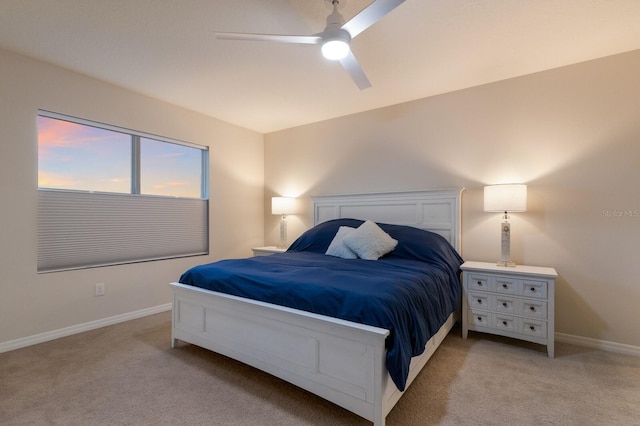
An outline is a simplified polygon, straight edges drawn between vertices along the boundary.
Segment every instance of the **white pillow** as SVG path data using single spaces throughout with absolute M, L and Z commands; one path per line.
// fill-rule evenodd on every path
M 353 251 L 344 244 L 344 238 L 351 234 L 351 233 L 357 229 L 355 228 L 344 226 L 340 226 L 333 239 L 325 254 L 333 256 L 340 257 L 346 259 L 357 259 L 358 257 Z
M 393 250 L 396 246 L 398 242 L 381 229 L 378 225 L 371 221 L 367 220 L 361 225 L 344 238 L 344 244 L 361 258 L 367 260 L 376 260 Z

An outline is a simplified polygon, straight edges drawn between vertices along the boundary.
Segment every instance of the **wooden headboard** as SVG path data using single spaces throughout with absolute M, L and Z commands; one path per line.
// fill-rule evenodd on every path
M 461 249 L 461 194 L 464 188 L 360 194 L 313 196 L 314 225 L 333 219 L 344 218 L 352 218 L 364 220 L 371 220 L 376 222 L 411 226 L 437 233 L 445 237 L 454 248 L 460 253 Z

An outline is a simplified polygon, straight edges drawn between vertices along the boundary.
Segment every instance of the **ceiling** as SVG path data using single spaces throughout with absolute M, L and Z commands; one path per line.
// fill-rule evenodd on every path
M 214 31 L 310 35 L 322 31 L 332 6 L 329 0 L 119 0 L 99 1 L 77 0 L 0 0 L 0 47 L 49 62 L 264 134 L 274 131 L 439 94 L 623 52 L 640 49 L 640 0 L 408 0 L 351 41 L 352 49 L 373 86 L 361 92 L 338 63 L 324 59 L 318 46 L 215 39 Z M 347 21 L 372 0 L 342 0 L 339 9 Z

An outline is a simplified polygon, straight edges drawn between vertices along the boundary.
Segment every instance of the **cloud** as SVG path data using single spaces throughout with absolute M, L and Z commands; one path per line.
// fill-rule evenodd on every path
M 67 175 L 62 174 L 43 171 L 39 171 L 38 176 L 38 186 L 46 188 L 68 188 L 73 189 L 77 185 L 77 181 Z
M 103 144 L 99 147 L 91 143 L 94 142 L 108 142 L 118 140 L 130 141 L 130 136 L 125 134 L 120 133 L 94 127 L 46 117 L 38 116 L 38 152 L 39 158 L 50 158 L 55 155 L 62 155 L 63 150 L 67 149 L 86 150 L 94 150 L 99 149 L 103 151 L 113 145 L 111 143 Z M 67 161 L 76 159 L 67 155 Z M 65 161 L 58 157 L 55 161 Z
M 152 185 L 152 191 L 142 191 L 157 195 L 162 195 L 176 197 L 200 198 L 200 190 L 199 185 L 195 185 L 191 182 L 181 181 L 169 181 L 167 182 L 160 182 Z

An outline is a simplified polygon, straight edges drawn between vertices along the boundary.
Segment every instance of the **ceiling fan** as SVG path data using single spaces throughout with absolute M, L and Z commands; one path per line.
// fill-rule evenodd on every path
M 326 28 L 322 32 L 312 35 L 291 35 L 255 34 L 224 32 L 216 32 L 215 36 L 220 39 L 279 42 L 284 43 L 307 44 L 321 44 L 323 54 L 327 59 L 338 60 L 356 84 L 362 90 L 372 86 L 350 48 L 350 41 L 363 31 L 372 25 L 406 0 L 375 0 L 346 23 L 343 17 L 338 11 L 339 0 L 332 0 L 333 11 L 327 18 Z

